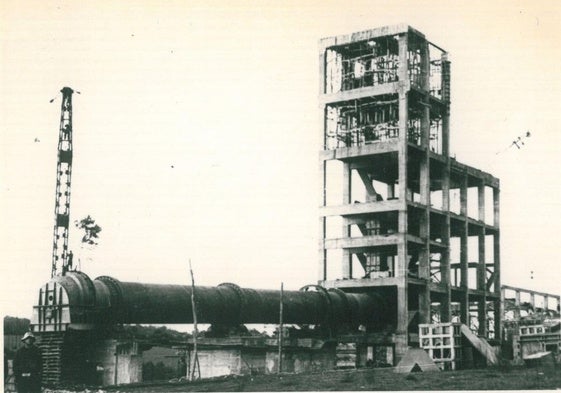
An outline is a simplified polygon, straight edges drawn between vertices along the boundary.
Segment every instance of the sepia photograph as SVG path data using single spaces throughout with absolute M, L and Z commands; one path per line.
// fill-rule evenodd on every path
M 561 225 L 561 77 L 561 4 L 551 1 L 305 0 L 71 1 L 5 0 L 0 3 L 0 223 L 1 312 L 3 319 L 4 392 L 62 393 L 234 391 L 520 391 L 561 389 L 561 264 L 556 246 Z

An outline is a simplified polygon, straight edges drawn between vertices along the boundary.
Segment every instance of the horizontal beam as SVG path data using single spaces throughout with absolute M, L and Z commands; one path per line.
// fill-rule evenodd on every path
M 381 201 L 362 203 L 349 204 L 333 206 L 320 207 L 320 217 L 333 216 L 340 216 L 347 217 L 365 214 L 369 214 L 393 211 L 399 211 L 402 206 L 401 200 L 384 200 L 386 201 Z
M 523 293 L 532 294 L 540 296 L 545 297 L 545 296 L 553 298 L 560 299 L 561 297 L 560 295 L 548 293 L 540 292 L 528 289 L 505 285 L 501 285 L 501 290 L 511 290 L 517 292 Z
M 451 263 L 450 266 L 451 269 L 459 269 L 461 268 L 461 264 L 459 263 Z M 479 262 L 469 262 L 468 265 L 469 268 L 476 268 L 479 266 Z M 489 267 L 493 267 L 495 266 L 494 263 L 486 263 L 485 266 Z
M 474 177 L 484 182 L 484 185 L 496 188 L 500 188 L 500 180 L 488 173 L 467 165 L 459 162 L 452 158 L 451 161 L 451 172 L 461 173 L 465 173 L 469 176 Z
M 403 242 L 403 236 L 397 232 L 393 234 L 381 235 L 375 235 L 356 237 L 339 238 L 329 239 L 324 239 L 324 249 L 349 249 L 355 252 L 368 252 L 369 248 L 381 246 L 394 245 L 399 244 Z M 425 241 L 419 237 L 408 234 L 406 236 L 407 242 L 414 243 L 420 245 L 425 245 Z M 446 245 L 441 243 L 430 241 L 431 246 L 446 247 Z
M 319 43 L 320 53 L 331 47 L 344 45 L 386 36 L 392 36 L 407 33 L 413 33 L 422 38 L 425 38 L 424 34 L 406 24 L 399 24 L 395 25 L 387 26 L 357 32 L 350 34 L 328 37 L 322 38 Z
M 380 277 L 376 278 L 364 278 L 356 279 L 334 280 L 327 280 L 320 282 L 320 285 L 328 289 L 335 288 L 343 289 L 348 288 L 360 288 L 373 287 L 392 286 L 403 285 L 403 277 Z
M 465 221 L 467 221 L 469 225 L 476 226 L 487 229 L 490 233 L 486 233 L 489 235 L 493 234 L 500 229 L 498 227 L 470 217 L 469 216 L 465 216 L 451 212 L 449 213 L 451 220 L 462 223 Z M 443 211 L 440 211 L 437 209 L 431 209 L 431 212 L 438 214 L 447 214 Z
M 394 152 L 398 151 L 398 138 L 394 138 L 388 141 L 381 141 L 369 144 L 366 144 L 358 146 L 347 147 L 329 150 L 324 150 L 320 152 L 320 161 L 335 160 L 344 160 L 364 156 L 369 156 L 378 154 Z
M 399 243 L 403 237 L 396 234 L 389 235 L 376 235 L 357 237 L 330 239 L 324 239 L 324 249 L 355 249 L 360 248 L 360 249 L 379 246 L 394 245 Z
M 321 106 L 359 99 L 368 97 L 369 98 L 374 96 L 392 94 L 398 94 L 400 84 L 397 82 L 392 82 L 379 85 L 371 86 L 349 90 L 346 90 L 330 94 L 324 94 L 319 97 L 320 104 Z

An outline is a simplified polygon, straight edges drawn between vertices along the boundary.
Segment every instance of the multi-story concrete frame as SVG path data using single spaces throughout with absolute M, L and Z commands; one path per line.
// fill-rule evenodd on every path
M 480 336 L 500 338 L 500 290 L 499 180 L 491 175 L 456 161 L 449 153 L 450 64 L 446 52 L 428 41 L 422 33 L 406 25 L 398 25 L 322 39 L 320 43 L 320 93 L 322 150 L 320 154 L 321 190 L 319 262 L 320 285 L 360 291 L 378 291 L 395 304 L 396 314 L 388 318 L 397 360 L 415 340 L 419 323 L 460 321 L 472 327 Z

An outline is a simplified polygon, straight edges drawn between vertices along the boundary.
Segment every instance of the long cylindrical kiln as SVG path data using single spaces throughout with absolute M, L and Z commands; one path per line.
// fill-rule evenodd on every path
M 117 323 L 132 324 L 188 324 L 193 322 L 191 299 L 192 288 L 188 286 L 122 282 L 110 277 L 102 276 L 92 281 L 88 276 L 80 272 L 71 272 L 63 276 L 56 276 L 40 289 L 38 304 L 34 308 L 32 324 L 35 331 L 62 331 L 70 327 L 75 329 L 92 327 L 92 325 Z M 333 289 L 329 290 L 315 286 L 309 286 L 300 291 L 284 291 L 283 304 L 283 321 L 289 324 L 326 324 L 376 325 L 386 313 L 383 298 L 373 293 L 348 293 Z M 235 325 L 256 323 L 271 324 L 278 323 L 280 291 L 247 289 L 226 282 L 216 287 L 197 286 L 195 290 L 197 317 L 200 323 Z

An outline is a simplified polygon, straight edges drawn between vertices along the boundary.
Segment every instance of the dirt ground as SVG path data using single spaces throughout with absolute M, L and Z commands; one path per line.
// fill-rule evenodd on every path
M 391 369 L 371 369 L 328 371 L 320 373 L 291 375 L 230 376 L 216 379 L 189 383 L 183 382 L 120 386 L 101 389 L 80 390 L 82 392 L 99 393 L 103 392 L 114 393 L 135 392 L 150 393 L 170 392 L 253 391 L 382 391 L 425 390 L 516 390 L 561 389 L 561 370 L 557 368 L 539 368 L 493 368 L 474 370 L 397 374 Z M 70 392 L 61 390 L 55 392 Z

